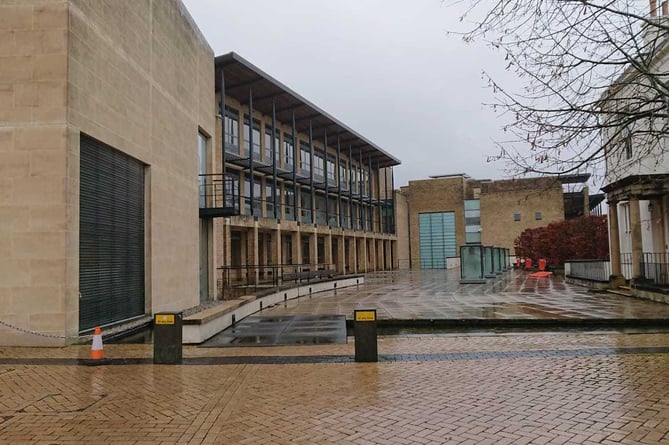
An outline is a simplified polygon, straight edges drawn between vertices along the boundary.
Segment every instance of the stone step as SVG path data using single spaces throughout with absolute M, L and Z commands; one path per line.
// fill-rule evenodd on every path
M 630 289 L 629 291 L 620 289 L 610 289 L 606 292 L 611 293 L 617 295 L 629 297 L 633 297 L 634 296 Z

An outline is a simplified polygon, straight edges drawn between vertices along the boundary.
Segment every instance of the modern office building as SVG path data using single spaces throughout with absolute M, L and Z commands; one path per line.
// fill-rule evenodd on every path
M 392 167 L 400 161 L 233 53 L 217 58 L 180 0 L 147 1 L 119 0 L 112 2 L 76 0 L 28 0 L 0 3 L 0 279 L 0 345 L 61 345 L 73 341 L 97 325 L 114 327 L 140 324 L 159 311 L 181 311 L 222 295 L 223 286 L 251 277 L 257 282 L 280 270 L 255 267 L 282 264 L 305 269 L 326 268 L 343 274 L 396 267 L 392 193 Z
M 397 267 L 396 242 L 392 193 L 393 179 L 392 167 L 399 164 L 398 160 L 344 124 L 235 53 L 216 57 L 216 100 L 219 105 L 219 120 L 216 139 L 224 149 L 211 154 L 201 153 L 201 236 L 203 264 L 208 260 L 218 265 L 215 281 L 206 275 L 207 268 L 202 268 L 202 283 L 209 282 L 209 294 L 202 292 L 201 299 L 224 295 L 238 284 L 269 282 L 295 271 L 325 269 L 341 274 L 393 269 Z M 205 246 L 210 238 L 214 238 L 214 250 L 206 251 Z
M 572 175 L 555 178 L 544 177 L 501 180 L 476 180 L 465 174 L 455 174 L 429 177 L 423 180 L 409 181 L 408 186 L 402 187 L 397 207 L 406 208 L 407 224 L 396 224 L 404 229 L 398 233 L 398 261 L 402 268 L 425 269 L 436 269 L 456 267 L 459 263 L 459 247 L 468 244 L 480 244 L 506 248 L 514 255 L 514 240 L 526 229 L 544 226 L 550 223 L 590 213 L 603 200 L 601 195 L 589 196 L 587 187 L 581 187 L 580 191 L 563 193 L 564 184 L 580 184 L 588 181 L 589 175 Z

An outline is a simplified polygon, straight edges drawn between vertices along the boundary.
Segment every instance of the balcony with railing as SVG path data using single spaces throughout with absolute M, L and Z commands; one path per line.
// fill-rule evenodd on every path
M 208 218 L 234 216 L 240 214 L 239 201 L 239 178 L 235 176 L 218 174 L 201 174 L 199 177 L 199 216 Z

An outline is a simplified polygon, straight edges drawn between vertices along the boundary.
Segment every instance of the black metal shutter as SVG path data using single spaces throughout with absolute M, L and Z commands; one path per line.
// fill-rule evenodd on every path
M 144 314 L 145 277 L 144 268 L 144 166 L 141 162 L 126 155 L 101 142 L 82 134 L 80 142 L 80 222 L 79 281 L 80 293 L 79 316 L 79 330 L 83 332 L 99 325 L 104 325 L 124 320 Z

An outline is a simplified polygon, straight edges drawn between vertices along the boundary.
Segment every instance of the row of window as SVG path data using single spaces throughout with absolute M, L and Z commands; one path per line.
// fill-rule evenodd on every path
M 272 218 L 278 218 L 291 221 L 298 220 L 304 223 L 312 223 L 358 229 L 387 231 L 392 222 L 392 210 L 383 207 L 381 221 L 378 220 L 378 212 L 375 206 L 365 205 L 360 206 L 359 202 L 344 200 L 339 207 L 337 198 L 320 194 L 315 194 L 313 204 L 310 190 L 296 186 L 285 184 L 278 184 L 276 202 L 277 207 L 275 212 L 274 194 L 275 190 L 270 181 L 265 181 L 263 197 L 263 184 L 258 176 L 252 183 L 250 175 L 246 174 L 244 179 L 243 186 L 239 192 L 241 214 Z M 253 187 L 253 199 L 251 199 L 251 187 Z M 295 212 L 296 206 L 298 213 L 297 218 Z
M 284 132 L 281 144 L 281 133 L 278 128 L 273 132 L 271 126 L 265 124 L 265 137 L 261 147 L 261 121 L 254 119 L 252 129 L 250 124 L 248 115 L 244 115 L 243 136 L 243 143 L 244 153 L 251 153 L 254 160 L 276 165 L 290 171 L 295 168 L 295 148 L 293 139 L 291 135 Z M 321 148 L 314 148 L 313 165 L 314 181 L 319 182 L 327 182 L 330 186 L 340 184 L 342 189 L 346 190 L 350 188 L 357 194 L 359 185 L 362 193 L 368 197 L 370 190 L 370 175 L 369 170 L 357 165 L 340 160 L 339 175 L 337 175 L 336 159 L 325 154 Z M 240 154 L 239 133 L 239 112 L 233 108 L 226 106 L 224 143 L 226 149 L 229 153 Z M 300 141 L 299 162 L 297 171 L 300 175 L 310 177 L 312 166 L 311 148 L 308 142 Z M 272 133 L 274 133 L 274 153 L 272 153 Z

